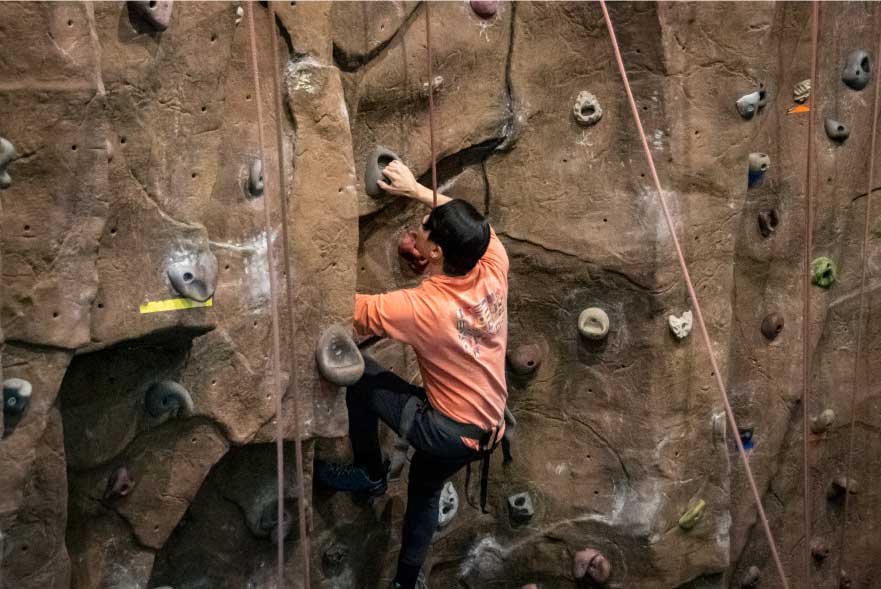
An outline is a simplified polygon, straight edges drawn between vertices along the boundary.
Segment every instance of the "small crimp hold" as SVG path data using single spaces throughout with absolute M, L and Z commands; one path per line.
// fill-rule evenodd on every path
M 183 257 L 169 263 L 167 273 L 169 280 L 174 290 L 183 297 L 200 302 L 204 302 L 211 298 L 215 292 L 217 279 L 217 259 L 211 251 L 203 251 Z
M 611 565 L 607 558 L 600 551 L 590 548 L 586 548 L 575 553 L 573 564 L 573 574 L 576 579 L 583 579 L 589 576 L 595 583 L 605 583 L 611 574 Z
M 10 187 L 12 183 L 12 179 L 8 171 L 8 167 L 11 162 L 16 156 L 16 151 L 12 143 L 7 139 L 0 137 L 0 189 L 5 189 Z
M 593 340 L 599 340 L 603 339 L 607 336 L 610 325 L 609 317 L 603 309 L 596 307 L 591 307 L 583 310 L 580 314 L 578 320 L 578 330 L 582 337 Z
M 774 209 L 769 209 L 758 213 L 758 225 L 760 233 L 764 238 L 767 238 L 774 234 L 780 221 L 777 211 Z
M 693 316 L 691 311 L 687 309 L 682 315 L 678 317 L 672 314 L 668 316 L 668 325 L 674 335 L 680 340 L 685 338 L 689 335 L 693 325 Z
M 135 482 L 131 477 L 125 466 L 120 466 L 114 470 L 108 480 L 103 497 L 104 501 L 110 501 L 127 496 L 135 486 Z
M 383 169 L 394 160 L 402 160 L 397 154 L 387 148 L 377 145 L 368 157 L 366 162 L 365 179 L 365 192 L 371 196 L 380 196 L 384 191 L 378 186 L 377 181 L 382 180 L 388 184 L 389 179 L 383 175 Z
M 858 91 L 864 89 L 870 80 L 871 72 L 871 66 L 869 54 L 861 48 L 853 51 L 847 56 L 845 65 L 842 74 L 842 79 L 845 84 L 852 89 Z
M 810 95 L 811 91 L 811 79 L 805 79 L 795 85 L 793 89 L 793 101 L 799 104 L 806 102 Z
M 761 326 L 761 331 L 765 338 L 772 341 L 781 333 L 784 327 L 784 318 L 778 313 L 774 312 L 767 315 L 764 319 Z
M 152 384 L 147 390 L 145 396 L 145 404 L 148 414 L 154 418 L 160 418 L 165 416 L 178 417 L 188 417 L 193 414 L 194 406 L 190 393 L 179 383 L 169 380 L 164 380 Z
M 158 31 L 163 31 L 167 29 L 170 23 L 173 7 L 173 0 L 133 0 L 128 2 L 129 7 L 145 19 Z
M 811 431 L 815 434 L 821 434 L 828 430 L 833 424 L 835 422 L 836 416 L 835 412 L 831 409 L 826 409 L 811 420 Z
M 356 383 L 364 373 L 365 362 L 357 346 L 348 332 L 338 325 L 332 325 L 323 332 L 319 339 L 316 351 L 316 359 L 321 376 L 330 382 L 338 386 L 349 386 Z
M 706 508 L 706 504 L 703 499 L 699 499 L 693 503 L 683 515 L 678 520 L 679 527 L 684 530 L 692 530 L 698 522 L 703 518 Z
M 257 158 L 251 162 L 249 169 L 248 188 L 248 194 L 253 197 L 259 197 L 263 195 L 264 191 L 264 187 L 263 164 L 261 159 Z
M 603 111 L 597 98 L 591 93 L 587 91 L 583 91 L 578 94 L 573 107 L 573 115 L 577 123 L 583 126 L 590 126 L 599 122 L 603 115 Z
M 831 118 L 826 118 L 824 125 L 827 136 L 832 140 L 840 143 L 845 141 L 849 136 L 850 132 L 848 127 L 842 123 Z
M 520 525 L 528 523 L 534 515 L 534 508 L 532 498 L 528 492 L 523 492 L 509 496 L 507 500 L 508 505 L 509 517 L 514 525 Z
M 510 350 L 508 354 L 508 361 L 514 373 L 521 376 L 528 376 L 534 373 L 538 369 L 542 362 L 541 353 L 541 348 L 535 344 L 527 344 L 516 347 L 514 350 Z
M 744 119 L 749 120 L 753 118 L 760 106 L 761 96 L 760 91 L 756 91 L 739 98 L 736 102 L 737 110 Z
M 837 266 L 830 258 L 822 256 L 813 260 L 811 264 L 812 280 L 813 284 L 822 288 L 828 288 L 836 281 L 837 275 Z
M 442 528 L 449 524 L 455 516 L 457 512 L 459 503 L 459 498 L 455 488 L 451 481 L 447 481 L 442 490 L 438 506 L 438 529 Z

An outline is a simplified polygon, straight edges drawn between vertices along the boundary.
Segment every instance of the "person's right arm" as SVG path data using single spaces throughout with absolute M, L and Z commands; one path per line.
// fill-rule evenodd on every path
M 377 182 L 378 186 L 390 194 L 407 197 L 430 207 L 434 202 L 432 190 L 418 183 L 411 170 L 399 160 L 394 160 L 383 169 L 383 175 L 390 179 L 390 184 L 381 179 Z M 443 194 L 437 193 L 437 205 L 440 206 L 453 200 Z

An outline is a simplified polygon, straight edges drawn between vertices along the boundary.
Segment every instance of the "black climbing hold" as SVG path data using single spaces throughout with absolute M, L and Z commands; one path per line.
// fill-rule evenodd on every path
M 759 83 L 758 95 L 759 93 L 758 107 L 764 107 L 767 103 L 768 98 L 764 83 Z
M 349 555 L 349 550 L 346 545 L 339 543 L 334 543 L 322 554 L 322 571 L 327 579 L 338 576 L 345 570 L 345 565 Z
M 11 416 L 19 418 L 23 415 L 27 408 L 31 399 L 32 387 L 31 383 L 25 380 L 17 378 L 10 378 L 3 381 L 3 408 L 4 416 Z
M 0 137 L 0 189 L 5 189 L 11 186 L 12 182 L 12 179 L 7 169 L 10 163 L 16 156 L 16 152 L 12 143 L 7 139 Z
M 848 127 L 842 123 L 831 118 L 825 118 L 825 130 L 829 138 L 837 142 L 844 142 L 849 136 L 850 131 Z
M 514 373 L 521 376 L 527 376 L 532 374 L 540 367 L 542 360 L 540 347 L 535 344 L 527 344 L 519 346 L 508 353 L 508 361 Z
M 152 384 L 147 390 L 145 396 L 145 404 L 147 412 L 151 417 L 158 418 L 165 416 L 183 417 L 192 415 L 194 408 L 192 399 L 188 390 L 178 383 L 170 380 L 164 380 Z
M 767 154 L 756 152 L 749 154 L 748 185 L 751 187 L 761 179 L 770 166 L 770 158 Z
M 761 577 L 760 569 L 754 565 L 749 567 L 749 568 L 741 580 L 740 585 L 743 589 L 758 587 Z
M 163 31 L 167 29 L 169 25 L 172 13 L 173 5 L 173 0 L 133 0 L 128 2 L 129 7 L 145 19 L 158 31 Z
M 451 481 L 447 481 L 443 487 L 438 505 L 438 529 L 442 528 L 450 523 L 457 513 L 459 504 L 459 498 L 455 488 Z
M 253 197 L 259 197 L 263 195 L 264 191 L 264 187 L 263 164 L 261 159 L 257 158 L 252 161 L 249 168 L 248 189 L 248 194 Z
M 527 491 L 509 496 L 507 500 L 510 520 L 515 525 L 520 525 L 528 523 L 534 515 L 534 508 L 531 496 Z
M 739 98 L 736 102 L 736 106 L 738 111 L 743 118 L 749 120 L 753 118 L 760 106 L 761 96 L 760 91 L 756 91 Z
M 842 81 L 849 87 L 858 91 L 864 89 L 870 80 L 871 72 L 871 66 L 869 54 L 865 51 L 861 49 L 857 49 L 848 54 L 842 74 Z
M 738 432 L 741 442 L 745 450 L 749 450 L 753 448 L 755 444 L 754 435 L 754 427 L 739 427 Z
M 168 265 L 167 274 L 174 290 L 182 296 L 196 301 L 203 302 L 211 298 L 215 292 L 217 276 L 217 259 L 211 251 L 204 251 L 175 260 Z
M 836 417 L 835 412 L 831 409 L 826 409 L 811 420 L 811 431 L 816 434 L 821 434 L 828 430 L 833 424 Z
M 607 558 L 600 551 L 590 548 L 586 548 L 574 554 L 573 570 L 573 574 L 576 579 L 584 579 L 588 577 L 597 583 L 601 584 L 606 582 L 611 574 L 611 565 Z
M 811 543 L 811 552 L 812 556 L 816 561 L 821 562 L 825 560 L 830 555 L 831 551 L 828 545 L 822 539 L 818 538 Z
M 110 501 L 119 498 L 127 496 L 134 487 L 135 483 L 125 466 L 120 466 L 114 470 L 108 480 L 103 497 L 104 501 Z
M 497 12 L 498 0 L 470 0 L 470 7 L 478 16 L 484 19 L 492 18 Z
M 380 180 L 387 182 L 390 180 L 382 174 L 383 169 L 391 162 L 397 160 L 402 160 L 399 156 L 390 150 L 382 146 L 376 146 L 367 159 L 365 175 L 365 192 L 371 196 L 378 196 L 384 192 L 376 183 Z
M 603 112 L 598 100 L 593 94 L 587 91 L 581 91 L 577 96 L 573 108 L 573 115 L 577 123 L 583 126 L 590 126 L 596 124 L 602 118 Z
M 832 501 L 843 499 L 845 493 L 856 494 L 858 491 L 858 485 L 854 479 L 841 476 L 832 480 L 827 490 L 827 498 Z
M 781 333 L 784 327 L 784 318 L 778 313 L 774 312 L 767 315 L 764 319 L 761 326 L 761 331 L 765 338 L 772 341 Z
M 770 237 L 775 232 L 777 227 L 779 224 L 779 217 L 775 209 L 770 209 L 759 212 L 758 217 L 758 224 L 761 235 L 766 238 Z
M 328 381 L 339 386 L 349 386 L 357 382 L 363 376 L 365 365 L 364 360 L 357 346 L 348 332 L 338 325 L 332 325 L 323 332 L 319 339 L 316 351 L 316 359 L 320 374 Z

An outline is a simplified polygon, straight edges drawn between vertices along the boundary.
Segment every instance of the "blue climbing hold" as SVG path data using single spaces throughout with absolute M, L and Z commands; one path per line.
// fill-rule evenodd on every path
M 752 427 L 748 427 L 746 428 L 739 428 L 739 436 L 742 444 L 745 450 L 750 450 L 755 447 L 754 432 Z

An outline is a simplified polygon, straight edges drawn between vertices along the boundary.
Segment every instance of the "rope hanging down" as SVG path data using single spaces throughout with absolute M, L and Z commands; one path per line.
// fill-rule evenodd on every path
M 727 391 L 714 355 L 711 342 L 676 231 L 659 178 L 631 89 L 605 0 L 599 0 L 618 66 L 647 161 L 667 225 L 671 235 L 685 283 L 692 303 L 703 340 L 707 349 L 714 376 L 721 393 L 727 418 L 732 432 L 738 432 L 737 424 L 728 399 Z M 779 556 L 750 466 L 745 450 L 739 436 L 735 435 L 734 439 L 746 473 L 756 506 L 783 588 L 789 589 L 782 563 Z
M 432 208 L 436 208 L 437 204 L 437 182 L 434 131 L 434 114 L 433 91 L 433 66 L 430 22 L 430 2 L 424 2 L 425 18 L 426 41 L 428 69 L 429 130 L 433 200 Z
M 860 381 L 859 368 L 862 351 L 865 321 L 865 293 L 866 289 L 868 244 L 871 210 L 871 197 L 874 186 L 874 171 L 878 117 L 879 95 L 881 88 L 881 76 L 876 74 L 875 81 L 874 99 L 872 105 L 872 128 L 869 159 L 868 182 L 866 194 L 866 204 L 862 245 L 862 258 L 856 348 L 854 361 L 850 404 L 851 408 L 851 415 L 849 427 L 849 445 L 846 469 L 846 480 L 849 480 L 853 462 L 854 440 L 856 413 L 856 399 Z M 837 570 L 839 585 L 845 564 L 849 498 L 850 493 L 846 492 L 844 497 L 843 522 L 841 533 L 839 563 Z M 879 35 L 875 57 L 881 55 L 881 35 Z

